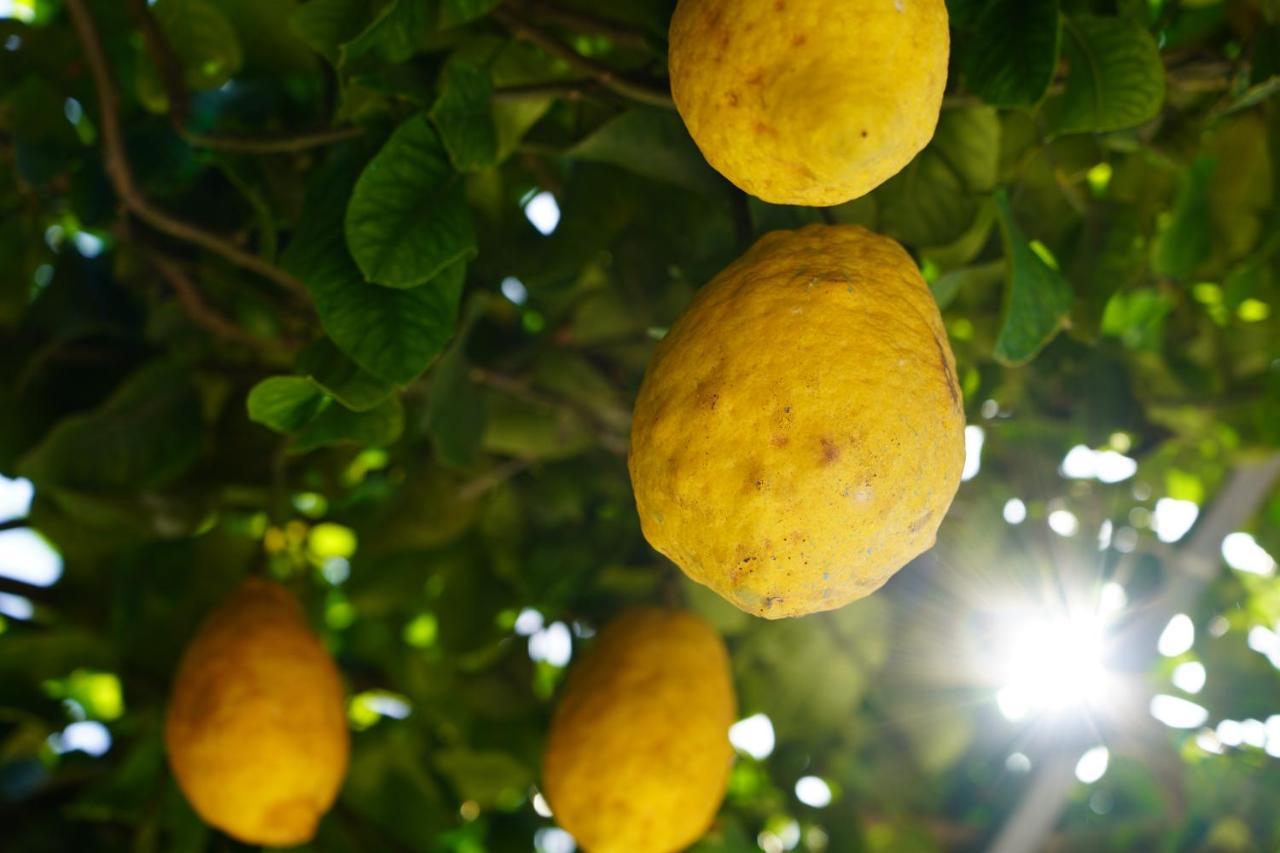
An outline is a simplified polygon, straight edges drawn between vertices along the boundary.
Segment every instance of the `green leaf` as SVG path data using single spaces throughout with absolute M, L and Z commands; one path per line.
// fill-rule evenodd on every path
M 404 410 L 399 398 L 394 396 L 388 398 L 376 407 L 364 412 L 354 412 L 342 406 L 331 406 L 323 410 L 318 417 L 299 431 L 289 449 L 291 453 L 301 454 L 320 447 L 338 444 L 355 444 L 367 447 L 385 447 L 395 442 L 404 430 Z
M 426 35 L 434 30 L 435 7 L 434 0 L 391 0 L 364 30 L 340 49 L 341 62 L 345 64 L 370 54 L 388 63 L 401 63 L 413 56 L 423 45 Z
M 1139 125 L 1153 118 L 1159 111 L 1164 99 L 1165 85 L 1164 70 L 1154 38 L 1145 28 L 1131 19 L 1088 16 L 1066 18 L 1064 25 L 1064 49 L 1070 68 L 1058 118 L 1058 130 L 1063 133 L 1112 131 Z
M 319 387 L 310 378 L 295 376 L 276 376 L 267 378 L 253 387 L 248 395 L 246 403 L 249 419 L 280 433 L 290 433 L 310 422 L 322 411 L 329 400 Z
M 153 7 L 153 13 L 185 70 L 187 85 L 193 89 L 204 90 L 219 87 L 239 71 L 243 60 L 239 39 L 229 19 L 217 6 L 204 0 L 158 0 Z
M 999 152 L 1000 126 L 995 110 L 988 107 L 946 110 L 942 115 L 934 138 L 928 147 L 875 194 L 880 213 L 880 229 L 913 246 L 940 246 L 961 238 L 975 220 L 984 195 L 991 192 L 996 182 Z
M 1183 178 L 1172 212 L 1163 223 L 1153 246 L 1152 266 L 1157 275 L 1179 278 L 1189 275 L 1209 256 L 1212 248 L 1212 230 L 1210 226 L 1210 212 L 1209 193 L 1211 179 L 1217 167 L 1216 160 L 1200 155 Z
M 457 263 L 428 284 L 404 291 L 371 286 L 364 282 L 343 241 L 343 212 L 359 171 L 360 159 L 347 152 L 317 172 L 309 183 L 302 220 L 295 237 L 282 256 L 283 265 L 309 286 L 323 329 L 338 348 L 373 376 L 401 387 L 416 378 L 444 348 L 452 336 L 465 277 L 465 264 Z
M 1006 194 L 1001 190 L 996 195 L 998 219 L 1005 246 L 1008 268 L 1004 318 L 996 341 L 994 354 L 997 360 L 1007 365 L 1019 365 L 1031 359 L 1062 327 L 1071 309 L 1073 298 L 1071 288 L 1059 271 L 1036 252 L 1014 221 Z
M 483 395 L 468 376 L 470 367 L 460 346 L 455 346 L 442 359 L 432 374 L 430 395 L 427 406 L 427 427 L 432 439 L 436 457 L 443 465 L 458 467 L 467 466 L 475 461 L 485 429 L 486 409 Z
M 966 50 L 963 65 L 966 83 L 971 90 L 989 104 L 1002 107 L 1030 106 L 1038 102 L 1048 89 L 1058 63 L 1061 34 L 1058 0 L 987 0 L 963 44 Z
M 473 171 L 489 167 L 498 160 L 498 138 L 492 110 L 492 87 L 488 74 L 480 69 L 465 63 L 454 61 L 445 67 L 439 82 L 439 95 L 429 113 L 454 167 L 460 171 Z
M 475 751 L 459 748 L 437 751 L 434 759 L 437 767 L 452 783 L 463 799 L 474 801 L 483 808 L 501 808 L 510 809 L 522 802 L 526 791 L 533 781 L 533 774 L 530 768 L 506 753 L 493 751 Z
M 373 7 L 369 0 L 310 0 L 295 11 L 291 18 L 291 25 L 300 38 L 314 50 L 332 62 L 338 62 L 341 45 L 353 39 L 367 27 L 373 14 Z
M 367 372 L 345 355 L 326 337 L 314 343 L 299 355 L 297 366 L 299 371 L 308 374 L 313 382 L 349 409 L 356 411 L 366 411 L 375 407 L 395 392 L 395 386 Z
M 442 0 L 439 18 L 439 27 L 444 28 L 450 28 L 458 26 L 485 15 L 500 4 L 501 0 Z
M 173 481 L 195 462 L 202 449 L 203 424 L 199 399 L 184 369 L 167 363 L 155 363 L 133 374 L 104 405 L 90 413 L 74 415 L 63 420 L 19 463 L 19 472 L 41 485 L 88 489 L 120 489 L 135 490 L 162 486 Z
M 646 177 L 703 192 L 713 192 L 724 183 L 707 164 L 676 113 L 647 107 L 637 107 L 610 119 L 566 152 L 569 157 L 612 164 Z
M 368 281 L 394 288 L 412 288 L 427 282 L 449 267 L 475 255 L 475 240 L 463 183 L 450 164 L 439 137 L 425 115 L 419 115 L 402 124 L 364 170 L 356 184 L 347 209 L 345 224 L 347 245 Z

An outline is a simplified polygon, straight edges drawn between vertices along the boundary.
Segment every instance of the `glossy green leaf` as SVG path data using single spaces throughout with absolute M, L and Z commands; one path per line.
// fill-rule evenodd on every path
M 389 0 L 374 19 L 366 28 L 342 47 L 340 53 L 343 64 L 372 55 L 387 62 L 396 63 L 405 61 L 415 54 L 423 44 L 425 36 L 433 30 L 434 0 Z
M 353 444 L 366 447 L 385 447 L 395 442 L 404 430 L 404 409 L 399 397 L 392 396 L 373 408 L 362 412 L 354 412 L 343 406 L 333 405 L 326 408 L 313 420 L 298 431 L 289 447 L 291 453 L 305 453 L 320 447 L 342 444 Z
M 460 171 L 472 171 L 488 167 L 496 163 L 498 152 L 498 135 L 492 111 L 492 87 L 488 74 L 479 68 L 455 60 L 446 66 L 440 79 L 438 96 L 429 113 L 430 119 L 437 129 L 453 166 Z
M 1058 0 L 987 0 L 968 32 L 969 38 L 963 41 L 963 67 L 966 86 L 990 105 L 1005 107 L 1031 106 L 1044 97 L 1058 64 L 1061 30 Z
M 368 0 L 309 0 L 294 11 L 291 17 L 291 25 L 300 38 L 314 50 L 333 62 L 338 61 L 341 45 L 353 39 L 368 26 L 373 14 L 373 4 Z
M 300 428 L 314 419 L 330 401 L 319 387 L 307 377 L 293 376 L 276 376 L 263 380 L 253 387 L 247 397 L 246 406 L 250 420 L 282 433 L 289 433 Z
M 1114 131 L 1144 123 L 1155 116 L 1163 103 L 1165 87 L 1164 69 L 1155 40 L 1145 28 L 1130 19 L 1089 16 L 1065 18 L 1063 50 L 1070 68 L 1057 124 L 1060 133 Z
M 415 378 L 441 353 L 453 334 L 466 268 L 459 262 L 426 285 L 404 291 L 370 285 L 363 280 L 343 241 L 343 212 L 360 168 L 361 160 L 348 152 L 317 173 L 309 184 L 303 217 L 294 239 L 283 255 L 284 266 L 308 284 L 321 322 L 331 341 L 359 366 L 381 380 L 403 386 Z
M 368 281 L 394 288 L 413 288 L 436 277 L 447 268 L 464 261 L 475 253 L 475 240 L 462 180 L 450 163 L 439 136 L 425 115 L 416 116 L 400 126 L 360 175 L 348 204 L 345 222 L 346 240 L 353 257 Z
M 298 370 L 309 375 L 310 380 L 349 409 L 356 411 L 366 411 L 376 406 L 395 392 L 395 386 L 367 372 L 343 353 L 327 338 L 314 343 L 299 355 L 297 366 Z
M 996 196 L 997 212 L 1007 259 L 1007 279 L 1004 314 L 994 350 L 995 358 L 1006 365 L 1019 365 L 1029 360 L 1052 339 L 1062 327 L 1071 310 L 1073 299 L 1071 288 L 1062 274 L 1036 251 L 1014 221 L 1007 197 L 1002 190 Z

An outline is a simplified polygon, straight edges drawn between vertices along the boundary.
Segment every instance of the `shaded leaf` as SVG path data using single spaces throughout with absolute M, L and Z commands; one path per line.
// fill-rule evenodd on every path
M 158 0 L 153 7 L 153 12 L 185 70 L 187 85 L 194 89 L 212 89 L 222 85 L 240 70 L 243 59 L 239 39 L 229 19 L 217 6 L 204 0 Z
M 475 240 L 461 177 L 451 167 L 439 137 L 425 115 L 418 115 L 401 125 L 359 176 L 347 208 L 344 231 L 351 254 L 368 280 L 388 287 L 410 288 L 427 282 L 449 267 L 475 254 Z
M 340 46 L 356 37 L 368 24 L 373 13 L 373 7 L 370 0 L 311 0 L 296 9 L 291 17 L 291 25 L 300 38 L 314 50 L 333 62 L 339 59 Z
M 1018 365 L 1030 360 L 1062 327 L 1071 310 L 1073 299 L 1071 288 L 1060 272 L 1037 253 L 1013 220 L 1007 196 L 1001 191 L 996 194 L 997 211 L 1007 259 L 1008 278 L 1006 289 L 1004 316 L 993 353 L 998 361 L 1009 365 Z
M 498 153 L 498 138 L 492 110 L 492 86 L 488 75 L 482 70 L 470 65 L 456 61 L 448 64 L 440 77 L 439 94 L 429 113 L 454 167 L 461 171 L 478 170 L 492 165 L 496 162 Z
M 442 0 L 440 9 L 439 24 L 440 28 L 449 28 L 459 26 L 484 15 L 500 4 L 501 0 Z
M 965 45 L 964 69 L 967 86 L 989 104 L 1004 107 L 1030 106 L 1038 102 L 1047 91 L 1058 63 L 1061 34 L 1058 0 L 986 0 L 984 8 L 977 14 Z
M 425 35 L 433 30 L 434 0 L 390 0 L 374 20 L 362 31 L 350 41 L 343 45 L 340 52 L 341 62 L 346 63 L 371 54 L 387 62 L 400 63 L 410 58 L 422 46 Z
M 313 420 L 323 409 L 329 401 L 319 387 L 309 378 L 296 376 L 274 376 L 259 382 L 247 395 L 246 406 L 250 420 L 282 433 L 291 433 Z
M 309 183 L 303 216 L 296 234 L 282 257 L 283 265 L 305 282 L 311 291 L 322 326 L 335 345 L 372 376 L 402 386 L 416 378 L 443 349 L 452 335 L 465 276 L 465 265 L 458 263 L 427 285 L 403 291 L 372 286 L 364 282 L 343 241 L 343 212 L 360 168 L 360 159 L 347 152 L 315 174 Z
M 1088 16 L 1066 18 L 1064 25 L 1064 51 L 1070 66 L 1058 121 L 1058 129 L 1064 133 L 1119 130 L 1144 123 L 1155 116 L 1163 103 L 1165 87 L 1164 70 L 1154 38 L 1145 28 L 1131 19 Z
M 399 398 L 392 396 L 368 411 L 354 412 L 342 406 L 328 406 L 312 421 L 297 432 L 289 449 L 291 453 L 304 453 L 319 447 L 337 444 L 356 444 L 362 446 L 383 447 L 394 443 L 404 430 L 404 410 Z
M 311 380 L 323 390 L 337 399 L 341 404 L 354 411 L 366 411 L 376 406 L 395 392 L 395 386 L 370 374 L 345 355 L 329 339 L 321 339 L 299 354 L 297 367 L 300 371 L 309 375 Z
M 566 152 L 570 157 L 612 164 L 652 179 L 676 184 L 698 191 L 713 191 L 723 183 L 708 165 L 688 134 L 678 115 L 673 112 L 639 106 L 612 118 Z
M 1210 182 L 1217 166 L 1216 160 L 1201 155 L 1183 178 L 1172 212 L 1159 231 L 1153 247 L 1152 267 L 1159 276 L 1182 277 L 1189 275 L 1209 256 L 1212 246 L 1209 194 Z

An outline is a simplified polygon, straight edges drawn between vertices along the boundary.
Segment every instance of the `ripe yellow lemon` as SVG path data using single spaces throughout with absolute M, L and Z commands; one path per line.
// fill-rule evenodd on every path
M 203 820 L 245 843 L 289 847 L 312 839 L 320 817 L 330 808 L 345 778 L 349 751 L 349 738 L 341 680 L 332 659 L 309 628 L 299 603 L 282 586 L 253 578 L 245 582 L 208 617 L 185 652 L 174 683 L 166 720 L 165 739 L 171 766 L 183 793 Z
M 958 487 L 964 460 L 964 415 L 952 352 L 935 302 L 911 257 L 894 241 L 853 226 L 817 226 L 768 234 L 703 288 L 656 349 L 634 407 L 629 467 L 642 529 L 649 542 L 691 576 L 750 613 L 774 619 L 836 608 L 873 592 L 904 564 L 929 547 Z
M 690 133 L 710 164 L 741 189 L 769 203 L 821 206 L 839 204 L 864 195 L 901 170 L 930 141 L 936 127 L 947 77 L 949 49 L 948 16 L 944 0 L 680 0 L 670 25 L 669 71 L 674 99 Z
M 727 653 L 721 639 L 706 623 L 689 613 L 637 608 L 624 614 L 601 631 L 591 652 L 572 671 L 550 727 L 543 769 L 544 791 L 557 821 L 590 853 L 672 853 L 690 846 L 707 831 L 724 796 L 733 753 L 727 737 L 736 709 Z

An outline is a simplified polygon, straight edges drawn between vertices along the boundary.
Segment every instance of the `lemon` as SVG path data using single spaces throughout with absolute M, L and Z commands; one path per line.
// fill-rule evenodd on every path
M 836 608 L 873 592 L 904 564 L 929 547 L 958 487 L 964 460 L 964 414 L 952 354 L 936 304 L 910 256 L 894 241 L 853 226 L 817 226 L 768 234 L 701 290 L 655 351 L 634 408 L 629 467 L 642 529 L 649 542 L 688 574 L 750 613 L 775 619 Z
M 936 127 L 947 77 L 949 49 L 948 16 L 944 0 L 680 0 L 670 24 L 669 70 L 674 99 L 687 128 L 709 163 L 741 189 L 769 203 L 822 206 L 839 204 L 864 195 L 901 170 L 929 142 Z
M 185 652 L 174 682 L 166 719 L 165 738 L 170 763 L 181 789 L 201 819 L 245 843 L 289 847 L 312 839 L 319 819 L 333 803 L 346 773 L 349 743 L 342 684 L 332 659 L 309 629 L 299 603 L 280 585 L 253 578 L 245 582 L 208 617 Z
M 670 853 L 691 845 L 707 831 L 724 796 L 733 755 L 727 736 L 736 708 L 726 649 L 717 634 L 703 621 L 689 613 L 637 608 L 622 615 L 600 633 L 592 650 L 572 671 L 552 721 L 544 758 L 543 789 L 557 821 L 590 853 Z

